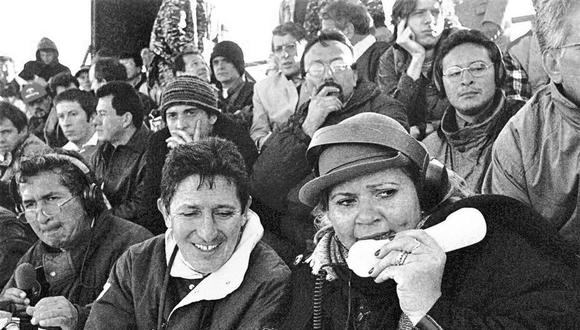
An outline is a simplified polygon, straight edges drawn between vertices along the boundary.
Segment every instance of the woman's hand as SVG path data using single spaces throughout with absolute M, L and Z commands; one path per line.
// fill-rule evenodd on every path
M 404 49 L 413 57 L 425 57 L 426 50 L 423 46 L 418 43 L 415 39 L 415 35 L 409 26 L 406 26 L 406 19 L 402 19 L 398 24 L 397 29 L 397 36 L 396 43 Z
M 441 295 L 441 282 L 446 260 L 445 252 L 429 235 L 422 230 L 410 230 L 397 233 L 393 240 L 383 246 L 378 252 L 377 256 L 380 260 L 375 266 L 371 274 L 377 284 L 392 278 L 397 284 L 397 293 L 401 309 L 412 321 L 421 319 L 432 307 Z

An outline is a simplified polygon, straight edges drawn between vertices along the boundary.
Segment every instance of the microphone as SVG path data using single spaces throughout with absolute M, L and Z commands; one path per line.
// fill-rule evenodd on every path
M 42 288 L 40 283 L 37 279 L 36 272 L 35 268 L 29 263 L 22 263 L 16 268 L 14 278 L 15 276 L 16 287 L 26 293 L 26 297 L 30 300 L 30 305 L 34 305 L 41 299 Z
M 485 237 L 487 230 L 487 226 L 484 218 L 481 212 L 474 208 L 462 208 L 449 215 L 445 220 L 438 224 L 423 230 L 435 240 L 438 245 L 446 252 L 448 252 L 466 247 L 479 242 Z M 349 250 L 347 260 L 347 265 L 354 273 L 360 277 L 369 277 L 369 270 L 380 260 L 373 254 L 390 240 L 377 240 L 369 239 L 355 242 Z

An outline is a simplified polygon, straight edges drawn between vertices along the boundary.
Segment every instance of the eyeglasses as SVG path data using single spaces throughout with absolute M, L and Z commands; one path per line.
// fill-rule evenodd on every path
M 192 209 L 183 212 L 171 215 L 173 219 L 181 222 L 192 223 L 201 221 L 204 217 L 202 210 L 198 209 Z M 228 208 L 218 208 L 213 210 L 212 211 L 212 218 L 217 221 L 227 221 L 241 214 L 242 211 Z
M 29 223 L 37 220 L 38 211 L 39 207 L 42 214 L 47 217 L 52 217 L 62 212 L 62 207 L 72 200 L 78 196 L 73 196 L 60 203 L 54 200 L 42 200 L 42 206 L 35 202 L 29 202 L 23 203 L 24 211 L 19 213 L 18 216 L 19 219 L 24 220 Z
M 288 43 L 290 44 L 280 45 L 275 47 L 274 49 L 274 53 L 278 54 L 282 54 L 283 52 L 287 54 L 293 54 L 296 52 L 297 48 L 296 43 Z
M 328 65 L 324 63 L 319 62 L 315 62 L 311 64 L 307 71 L 309 75 L 315 78 L 319 78 L 323 76 L 327 65 L 330 70 L 331 74 L 339 74 L 345 72 L 351 65 L 347 64 L 342 60 L 336 60 Z
M 471 64 L 467 67 L 463 68 L 458 66 L 454 66 L 449 68 L 443 72 L 443 76 L 447 77 L 450 81 L 459 81 L 461 78 L 464 71 L 468 71 L 473 77 L 480 77 L 484 75 L 491 66 L 491 65 L 479 61 Z

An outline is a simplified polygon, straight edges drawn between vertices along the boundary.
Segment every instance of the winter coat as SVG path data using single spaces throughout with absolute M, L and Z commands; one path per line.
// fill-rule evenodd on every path
M 511 117 L 524 105 L 524 101 L 506 99 L 502 91 L 497 91 L 494 102 L 495 108 L 483 122 L 459 128 L 457 126 L 456 111 L 451 105 L 447 108 L 443 116 L 439 130 L 432 133 L 422 141 L 427 149 L 430 156 L 437 159 L 464 179 L 470 189 L 476 193 L 480 193 L 484 177 L 491 160 L 491 152 L 493 143 L 502 129 Z
M 39 240 L 28 250 L 17 264 L 29 263 L 35 267 L 44 266 L 44 276 L 49 285 L 47 296 L 63 296 L 75 305 L 79 313 L 77 329 L 82 329 L 90 311 L 90 304 L 95 300 L 106 282 L 109 273 L 117 259 L 129 246 L 143 241 L 151 237 L 151 233 L 142 227 L 116 217 L 105 211 L 98 217 L 92 230 L 79 239 L 79 245 L 67 252 L 63 252 L 59 249 L 50 247 Z M 5 289 L 17 286 L 13 275 L 4 288 Z
M 91 158 L 91 166 L 98 180 L 103 183 L 103 191 L 111 204 L 113 210 L 113 214 L 124 219 L 140 224 L 139 219 L 147 211 L 144 185 L 145 169 L 145 151 L 148 144 L 151 133 L 148 128 L 142 125 L 135 132 L 126 144 L 115 147 L 109 142 L 105 141 L 100 141 L 95 152 Z M 142 225 L 147 228 L 145 224 Z
M 580 176 L 580 112 L 577 105 L 563 95 L 555 83 L 551 83 L 538 91 L 506 125 L 497 138 L 493 146 L 491 163 L 484 180 L 483 193 L 491 193 L 509 196 L 528 204 L 557 228 L 562 236 L 575 243 L 580 251 L 580 217 L 578 209 Z
M 438 325 L 432 329 L 576 329 L 579 321 L 578 279 L 578 263 L 569 245 L 565 244 L 554 229 L 529 207 L 511 198 L 502 196 L 482 195 L 461 200 L 433 213 L 424 227 L 429 227 L 442 221 L 451 213 L 461 208 L 472 207 L 482 212 L 487 224 L 487 233 L 483 241 L 467 247 L 447 253 L 441 288 L 441 296 L 426 315 Z M 401 315 L 395 282 L 391 280 L 378 285 L 370 278 L 361 278 L 345 267 L 334 267 L 339 278 L 329 282 L 322 279 L 321 302 L 316 304 L 322 308 L 322 329 L 397 329 Z M 293 301 L 288 310 L 288 317 L 282 329 L 312 329 L 314 289 L 316 279 L 307 263 L 302 263 L 292 272 Z

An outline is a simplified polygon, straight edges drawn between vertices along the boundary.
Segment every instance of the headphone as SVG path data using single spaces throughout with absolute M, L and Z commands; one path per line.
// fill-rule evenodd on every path
M 43 157 L 48 157 L 67 162 L 73 165 L 82 172 L 88 184 L 88 186 L 83 189 L 81 196 L 84 208 L 89 215 L 92 216 L 96 215 L 100 210 L 98 206 L 103 198 L 103 194 L 100 188 L 93 180 L 91 176 L 91 169 L 79 159 L 66 154 L 55 153 L 51 153 L 40 156 Z M 18 190 L 18 184 L 15 174 L 12 178 L 9 184 L 9 188 L 11 196 L 15 204 L 15 209 L 18 214 L 22 213 L 25 211 L 22 205 L 22 199 Z
M 335 144 L 369 144 L 392 149 L 406 156 L 418 169 L 421 189 L 418 193 L 422 209 L 428 211 L 440 204 L 446 197 L 450 189 L 449 180 L 445 166 L 436 159 L 429 159 L 428 151 L 424 146 L 405 131 L 383 125 L 370 122 L 347 126 L 339 124 L 325 127 L 318 130 L 313 137 L 307 152 L 307 158 L 310 164 L 318 164 L 317 158 L 321 154 L 323 147 Z M 318 165 L 313 166 L 318 176 Z M 388 128 L 388 133 L 384 131 Z
M 498 45 L 494 42 L 490 40 L 478 30 L 460 29 L 449 34 L 444 42 L 449 44 L 441 44 L 446 48 L 440 47 L 436 58 L 433 64 L 433 79 L 432 79 L 441 98 L 445 98 L 446 96 L 443 80 L 442 65 L 443 58 L 454 48 L 463 44 L 471 43 L 486 49 L 494 67 L 495 81 L 496 88 L 501 88 L 505 81 L 507 74 L 502 53 Z

